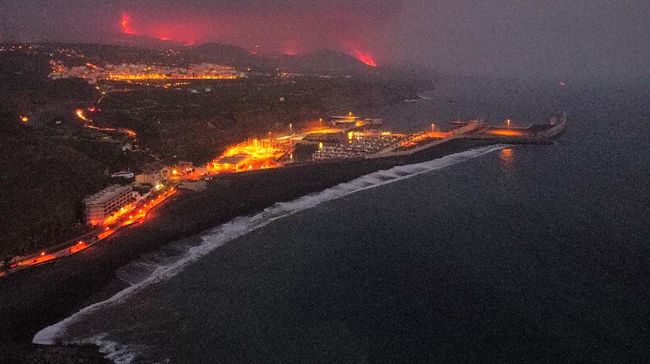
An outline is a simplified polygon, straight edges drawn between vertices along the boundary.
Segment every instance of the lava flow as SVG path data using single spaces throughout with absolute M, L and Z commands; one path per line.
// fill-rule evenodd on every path
M 123 33 L 131 35 L 135 34 L 135 33 L 131 27 L 130 21 L 130 17 L 128 14 L 124 13 L 121 18 L 120 25 Z
M 356 59 L 365 64 L 371 67 L 376 67 L 378 66 L 373 56 L 366 52 L 363 52 L 359 50 L 353 50 L 353 55 Z

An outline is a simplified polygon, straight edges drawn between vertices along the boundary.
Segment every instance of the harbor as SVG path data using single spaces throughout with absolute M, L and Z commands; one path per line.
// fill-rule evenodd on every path
M 382 119 L 363 119 L 350 112 L 346 115 L 333 117 L 326 123 L 296 133 L 289 127 L 290 133 L 264 139 L 252 139 L 227 149 L 223 154 L 207 165 L 206 176 L 214 176 L 220 174 L 290 166 L 294 164 L 301 164 L 356 158 L 372 159 L 405 156 L 457 139 L 480 140 L 494 143 L 515 144 L 550 144 L 553 138 L 563 132 L 566 126 L 566 114 L 551 116 L 547 123 L 533 124 L 526 127 L 510 127 L 510 119 L 505 121 L 506 127 L 489 124 L 482 120 L 458 121 L 451 122 L 449 128 L 442 128 L 433 123 L 431 131 L 422 131 L 411 134 L 397 133 L 381 129 Z

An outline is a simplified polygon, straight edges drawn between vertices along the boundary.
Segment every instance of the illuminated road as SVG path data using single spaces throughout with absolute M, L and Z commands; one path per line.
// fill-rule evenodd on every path
M 76 109 L 75 112 L 76 117 L 85 123 L 85 127 L 105 132 L 112 133 L 119 133 L 124 134 L 131 138 L 135 140 L 137 133 L 131 129 L 123 128 L 116 128 L 100 127 L 93 125 L 93 120 L 88 117 L 83 109 Z
M 0 277 L 31 267 L 54 261 L 58 259 L 78 253 L 114 234 L 114 233 L 135 223 L 141 223 L 145 221 L 148 212 L 165 201 L 177 192 L 176 187 L 172 186 L 158 193 L 154 196 L 148 197 L 137 203 L 121 209 L 104 221 L 101 227 L 89 233 L 85 234 L 57 247 L 42 251 L 31 256 L 21 257 L 10 263 L 9 267 L 4 270 L 0 270 Z

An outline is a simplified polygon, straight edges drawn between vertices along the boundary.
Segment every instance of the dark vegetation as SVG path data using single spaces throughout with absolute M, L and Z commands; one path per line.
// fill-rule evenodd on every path
M 79 106 L 89 104 L 95 97 L 95 88 L 80 80 L 63 80 L 53 81 L 46 78 L 48 70 L 47 60 L 37 57 L 13 57 L 9 55 L 0 57 L 0 144 L 2 151 L 0 162 L 0 215 L 0 258 L 32 252 L 84 232 L 81 200 L 85 196 L 95 192 L 110 182 L 105 175 L 105 171 L 127 166 L 135 166 L 141 163 L 138 156 L 128 155 L 122 152 L 120 142 L 102 133 L 83 127 L 74 117 L 72 110 Z M 30 118 L 26 124 L 20 121 L 22 115 Z

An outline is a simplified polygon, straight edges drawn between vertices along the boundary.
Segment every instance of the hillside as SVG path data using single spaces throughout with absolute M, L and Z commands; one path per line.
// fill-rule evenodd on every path
M 81 45 L 46 45 L 42 47 L 74 49 L 85 56 L 79 62 L 189 63 L 194 62 L 230 63 L 240 68 L 249 65 L 258 68 L 247 78 L 225 81 L 197 81 L 175 88 L 114 82 L 115 91 L 104 94 L 81 79 L 49 80 L 49 57 L 42 55 L 0 54 L 0 143 L 2 150 L 0 186 L 1 214 L 6 217 L 0 221 L 0 258 L 41 249 L 72 237 L 85 229 L 83 222 L 82 199 L 113 182 L 106 174 L 128 169 L 137 172 L 156 158 L 170 165 L 184 159 L 199 165 L 209 161 L 230 145 L 251 137 L 286 131 L 290 123 L 299 128 L 301 123 L 327 116 L 333 109 L 388 104 L 416 97 L 417 89 L 408 82 L 390 77 L 346 55 L 325 51 L 294 58 L 274 59 L 255 56 L 238 47 L 208 44 L 172 52 L 122 46 L 85 44 Z M 129 128 L 136 132 L 139 149 L 125 151 L 120 136 L 85 127 L 75 115 L 75 109 L 87 107 L 97 105 L 96 111 L 90 115 L 98 127 Z M 277 68 L 306 75 L 286 77 L 275 72 Z M 29 122 L 21 123 L 21 116 L 26 116 Z

